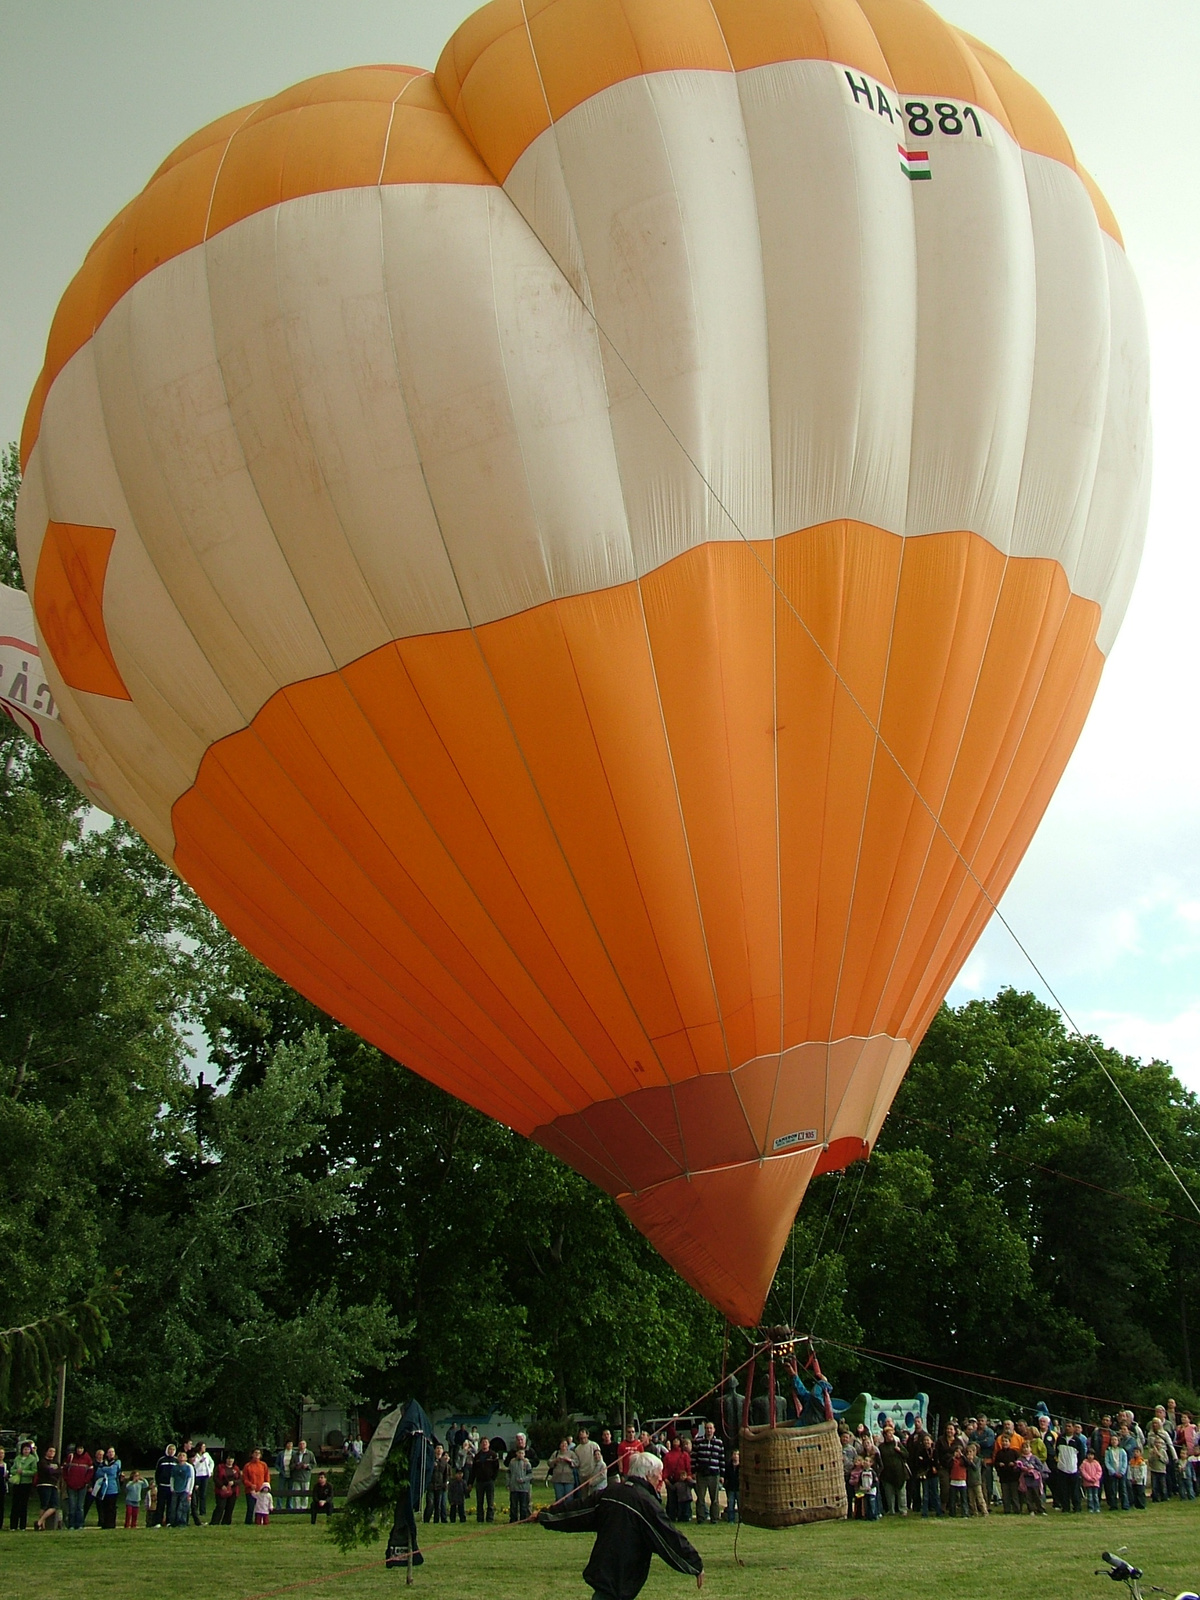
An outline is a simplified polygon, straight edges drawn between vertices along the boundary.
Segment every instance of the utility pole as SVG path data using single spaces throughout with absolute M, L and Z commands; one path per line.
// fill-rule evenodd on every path
M 61 1466 L 62 1461 L 65 1397 L 67 1363 L 65 1359 L 59 1364 L 53 1433 L 56 1457 Z

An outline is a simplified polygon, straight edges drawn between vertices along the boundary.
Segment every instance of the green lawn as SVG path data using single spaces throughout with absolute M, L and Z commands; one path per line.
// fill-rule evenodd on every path
M 1113 1585 L 1092 1575 L 1102 1549 L 1128 1543 L 1129 1556 L 1172 1595 L 1200 1583 L 1200 1503 L 1171 1503 L 1142 1513 L 1004 1518 L 948 1522 L 888 1519 L 872 1524 L 827 1523 L 777 1534 L 743 1527 L 738 1546 L 744 1569 L 733 1563 L 733 1526 L 690 1529 L 705 1559 L 707 1597 L 776 1600 L 807 1594 L 838 1600 L 994 1600 L 1001 1594 L 1012 1600 L 1119 1600 Z M 92 1600 L 156 1600 L 203 1591 L 233 1600 L 284 1593 L 321 1600 L 397 1595 L 405 1575 L 382 1568 L 382 1550 L 344 1558 L 307 1518 L 277 1517 L 266 1530 L 242 1527 L 103 1532 L 91 1526 L 81 1534 L 0 1534 L 0 1578 L 5 1592 L 34 1600 L 78 1593 Z M 473 1521 L 465 1528 L 424 1529 L 427 1561 L 414 1575 L 414 1588 L 446 1597 L 485 1596 L 487 1600 L 538 1600 L 544 1596 L 585 1597 L 588 1593 L 579 1576 L 591 1541 L 502 1523 L 477 1532 Z M 644 1594 L 658 1600 L 696 1593 L 691 1582 L 657 1564 Z

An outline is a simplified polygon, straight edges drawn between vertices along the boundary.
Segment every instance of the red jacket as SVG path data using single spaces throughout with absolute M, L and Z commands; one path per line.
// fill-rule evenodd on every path
M 85 1452 L 81 1455 L 72 1455 L 64 1466 L 62 1476 L 66 1488 L 76 1490 L 86 1488 L 90 1483 L 94 1475 L 92 1458 Z
M 677 1446 L 665 1454 L 663 1461 L 663 1475 L 668 1484 L 691 1478 L 693 1469 L 691 1454 Z

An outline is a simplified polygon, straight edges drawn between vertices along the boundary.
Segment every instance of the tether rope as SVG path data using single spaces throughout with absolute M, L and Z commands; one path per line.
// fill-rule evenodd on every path
M 999 1377 L 995 1375 L 933 1362 L 916 1357 L 901 1357 L 869 1347 L 852 1345 L 823 1336 L 812 1335 L 813 1342 L 827 1344 L 842 1351 L 875 1360 L 917 1377 L 928 1379 L 930 1373 L 915 1371 L 916 1366 L 999 1384 L 1004 1387 L 1024 1389 L 1036 1394 L 1054 1395 L 1130 1411 L 1140 1410 L 1152 1412 L 1155 1408 L 1148 1404 L 1135 1404 L 1129 1401 L 1091 1395 L 1024 1381 Z M 960 1385 L 949 1385 L 990 1398 L 1004 1398 L 994 1391 L 979 1391 Z

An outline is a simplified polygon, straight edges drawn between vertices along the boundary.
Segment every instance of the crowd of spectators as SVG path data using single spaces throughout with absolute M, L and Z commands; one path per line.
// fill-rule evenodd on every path
M 82 1531 L 93 1508 L 99 1529 L 116 1529 L 119 1508 L 124 1507 L 123 1528 L 137 1529 L 145 1512 L 144 1526 L 157 1528 L 231 1524 L 239 1497 L 244 1498 L 246 1524 L 266 1526 L 273 1510 L 308 1512 L 314 1524 L 319 1515 L 331 1515 L 334 1505 L 333 1486 L 302 1439 L 297 1447 L 289 1441 L 273 1461 L 279 1497 L 272 1486 L 272 1467 L 257 1448 L 240 1464 L 232 1452 L 215 1461 L 205 1442 L 188 1440 L 181 1446 L 168 1444 L 152 1469 L 126 1468 L 113 1446 L 89 1451 L 84 1444 L 68 1444 L 60 1464 L 53 1444 L 40 1457 L 33 1441 L 23 1441 L 11 1465 L 0 1447 L 0 1525 L 9 1498 L 9 1529 L 16 1532 L 28 1530 L 33 1492 L 38 1495 L 38 1510 L 32 1526 L 37 1532 L 53 1526 Z
M 852 1518 L 873 1520 L 881 1515 L 936 1517 L 1046 1514 L 1048 1505 L 1066 1514 L 1146 1509 L 1148 1502 L 1196 1499 L 1200 1483 L 1200 1432 L 1188 1412 L 1178 1412 L 1173 1399 L 1157 1407 L 1143 1430 L 1131 1410 L 1121 1410 L 1086 1425 L 1078 1419 L 1052 1419 L 1042 1407 L 1030 1422 L 1005 1420 L 996 1426 L 985 1416 L 949 1421 L 933 1436 L 918 1417 L 910 1429 L 887 1422 L 874 1433 L 865 1424 L 840 1430 L 848 1504 Z
M 1200 1489 L 1200 1428 L 1170 1400 L 1157 1408 L 1143 1430 L 1130 1409 L 1103 1415 L 1097 1423 L 1051 1418 L 1042 1407 L 1032 1420 L 951 1419 L 933 1436 L 918 1417 L 909 1428 L 886 1420 L 879 1429 L 839 1429 L 849 1515 L 867 1521 L 883 1515 L 966 1518 L 993 1515 L 1123 1512 L 1170 1499 L 1195 1500 Z M 67 1446 L 60 1463 L 53 1445 L 40 1454 L 32 1441 L 23 1442 L 11 1462 L 0 1447 L 0 1526 L 7 1506 L 9 1529 L 83 1528 L 94 1509 L 97 1527 L 115 1530 L 121 1509 L 125 1529 L 231 1524 L 240 1498 L 246 1525 L 266 1526 L 274 1512 L 307 1513 L 313 1523 L 334 1511 L 334 1487 L 303 1440 L 287 1443 L 269 1462 L 257 1448 L 243 1460 L 189 1440 L 167 1446 L 151 1469 L 125 1468 L 114 1447 Z M 478 1429 L 451 1427 L 444 1443 L 436 1442 L 424 1510 L 425 1522 L 465 1522 L 472 1498 L 478 1523 L 494 1522 L 498 1485 L 504 1472 L 510 1522 L 530 1520 L 534 1485 L 540 1473 L 557 1501 L 588 1502 L 625 1477 L 634 1454 L 659 1458 L 668 1516 L 674 1523 L 738 1521 L 740 1452 L 728 1448 L 711 1421 L 687 1427 L 672 1422 L 656 1434 L 629 1424 L 618 1441 L 607 1427 L 594 1439 L 585 1425 L 563 1438 L 545 1463 L 523 1432 L 509 1446 L 503 1437 L 481 1437 Z
M 486 1523 L 495 1519 L 495 1488 L 501 1469 L 507 1469 L 510 1521 L 526 1521 L 531 1515 L 532 1486 L 539 1471 L 557 1503 L 569 1499 L 578 1502 L 593 1499 L 608 1487 L 629 1477 L 629 1463 L 635 1454 L 649 1454 L 661 1461 L 668 1516 L 675 1522 L 695 1521 L 737 1521 L 739 1459 L 737 1450 L 728 1453 L 710 1421 L 691 1432 L 672 1423 L 656 1435 L 629 1423 L 618 1441 L 606 1426 L 595 1440 L 585 1425 L 563 1438 L 544 1464 L 524 1433 L 518 1433 L 511 1449 L 502 1438 L 481 1438 L 477 1429 L 453 1429 L 444 1446 L 436 1444 L 432 1482 L 425 1503 L 425 1521 L 465 1520 L 467 1499 L 474 1492 L 477 1522 Z

